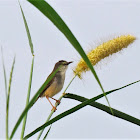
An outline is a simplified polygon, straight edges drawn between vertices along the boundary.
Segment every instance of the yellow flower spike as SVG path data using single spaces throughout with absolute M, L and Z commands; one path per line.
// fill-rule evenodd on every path
M 121 36 L 114 39 L 110 40 L 107 42 L 105 42 L 94 49 L 87 54 L 87 55 L 93 66 L 97 64 L 100 61 L 106 57 L 108 57 L 108 56 L 118 52 L 125 48 L 126 48 L 132 43 L 136 40 L 136 37 L 135 37 L 131 35 L 121 35 Z M 77 65 L 74 71 L 75 74 L 80 78 L 81 78 L 81 74 L 84 72 L 88 71 L 89 69 L 87 65 L 83 59 L 81 59 Z

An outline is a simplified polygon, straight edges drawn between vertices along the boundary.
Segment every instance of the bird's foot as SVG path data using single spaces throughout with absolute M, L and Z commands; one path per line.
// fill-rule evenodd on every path
M 60 103 L 60 100 L 56 100 L 56 104 L 57 102 L 59 106 Z
M 49 97 L 56 101 L 57 104 L 58 102 L 58 106 L 60 104 L 60 100 L 55 99 L 51 97 Z
M 54 113 L 57 109 L 54 105 L 51 111 L 54 111 Z
M 67 95 L 65 94 L 67 93 L 63 93 L 63 96 Z

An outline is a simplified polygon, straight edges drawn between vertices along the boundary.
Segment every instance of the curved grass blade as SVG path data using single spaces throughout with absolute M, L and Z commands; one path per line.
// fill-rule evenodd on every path
M 106 95 L 110 94 L 111 92 L 115 92 L 116 91 L 124 88 L 134 84 L 138 82 L 140 82 L 140 80 L 134 82 L 124 86 L 117 89 L 116 89 L 106 92 Z M 68 93 L 62 97 L 67 98 L 73 99 L 78 98 L 78 95 L 77 97 L 75 96 L 77 95 Z M 94 96 L 95 101 L 103 97 L 104 95 L 105 94 L 101 94 L 99 95 L 95 97 Z M 43 128 L 40 132 L 39 137 L 38 135 L 38 140 L 39 140 L 39 139 L 42 134 L 44 129 Z M 49 120 L 45 121 L 48 122 L 48 121 Z M 79 101 L 81 101 L 80 99 Z M 77 100 L 78 100 L 79 99 L 77 99 Z
M 32 55 L 33 56 L 32 61 L 31 69 L 30 76 L 29 84 L 27 97 L 26 102 L 26 107 L 28 105 L 30 97 L 30 95 L 32 80 L 33 69 L 34 61 L 34 54 L 33 45 L 30 33 L 26 20 L 25 15 L 24 17 L 24 12 L 23 11 L 19 0 L 18 0 L 19 4 L 23 19 L 25 27 L 26 30 L 29 43 Z M 25 130 L 27 115 L 27 113 L 24 118 L 23 123 L 21 134 L 21 139 L 23 139 Z
M 29 103 L 25 108 L 18 119 L 14 127 L 10 136 L 10 139 L 12 139 L 15 133 L 21 122 L 23 118 L 29 110 L 33 105 L 39 96 L 41 92 L 42 94 L 42 92 L 46 86 L 55 75 L 58 70 L 59 70 L 61 66 L 56 70 L 56 71 L 51 74 L 52 75 L 48 77 L 48 78 L 43 84 L 32 98 Z
M 80 44 L 71 31 L 62 19 L 58 14 L 46 1 L 42 0 L 36 1 L 38 0 L 26 0 L 29 2 L 33 5 L 51 21 L 65 36 L 77 51 L 81 56 L 91 70 L 101 89 L 104 94 L 105 92 L 101 83 L 91 63 L 84 51 Z M 104 95 L 110 108 L 111 111 L 111 107 L 109 102 L 105 94 Z M 112 113 L 113 115 L 113 112 Z
M 31 51 L 32 55 L 34 56 L 33 44 L 32 41 L 29 29 L 27 23 L 26 19 L 24 15 L 24 13 L 20 4 L 19 0 L 18 0 L 20 8 L 22 15 L 24 23 L 26 30 L 28 38 Z
M 5 91 L 6 101 L 7 99 L 7 82 L 6 73 L 4 61 L 3 52 L 3 50 L 1 46 L 1 51 L 2 57 L 1 55 L 3 68 L 4 76 L 5 87 Z
M 133 82 L 124 86 L 110 91 L 106 92 L 106 96 L 107 95 L 111 93 L 122 89 L 132 85 L 136 83 L 140 82 L 140 80 Z M 72 98 L 73 95 L 74 95 L 75 98 L 77 96 L 74 94 L 67 93 L 64 97 L 65 98 Z M 99 95 L 95 97 L 94 96 L 94 101 L 95 101 L 103 97 L 104 95 L 105 94 L 101 94 Z
M 34 57 L 33 55 L 32 62 L 31 69 L 29 83 L 28 92 L 26 102 L 26 108 L 29 103 L 30 95 L 31 89 L 32 79 L 33 71 L 34 61 Z M 27 117 L 27 112 L 23 120 L 23 124 L 21 134 L 21 139 L 23 139 L 25 130 L 26 123 Z
M 50 131 L 52 125 L 51 125 L 48 130 L 43 139 L 44 140 L 46 139 Z
M 88 100 L 86 100 L 82 103 L 62 113 L 55 117 L 49 121 L 45 123 L 30 133 L 24 137 L 25 139 L 29 138 L 38 132 L 51 124 L 52 124 L 57 121 L 68 115 L 69 115 L 86 106 L 87 105 L 88 105 L 93 102 L 94 102 L 98 99 L 102 98 L 104 95 L 102 94 L 100 95 L 99 95 L 95 97 Z M 119 88 L 106 92 L 106 95 L 116 91 L 122 89 L 138 82 L 140 82 L 140 80 L 137 81 L 132 83 L 131 83 L 120 88 Z M 123 113 L 123 115 L 127 115 L 124 117 L 128 118 L 130 117 L 130 116 L 126 114 L 122 112 L 121 111 L 120 115 Z M 134 124 L 140 125 L 140 120 L 137 119 L 137 122 Z M 104 109 L 105 111 L 105 107 L 103 106 L 102 106 L 102 110 Z M 119 116 L 119 115 L 117 116 L 125 119 L 123 116 Z M 67 94 L 64 96 L 67 97 Z M 114 108 L 113 111 L 115 110 L 116 111 Z M 118 112 L 117 114 L 119 114 Z
M 112 116 L 115 116 L 122 119 L 132 123 L 140 126 L 140 119 L 138 119 L 134 117 L 122 112 L 115 109 L 113 109 L 114 115 Z M 111 115 L 112 115 L 111 111 L 110 111 L 109 107 L 100 103 L 96 102 L 93 102 L 89 104 L 89 105 L 99 109 L 106 112 L 107 113 Z M 88 100 L 88 99 L 81 96 L 70 94 L 69 95 L 69 99 L 73 99 L 78 101 L 83 102 L 87 100 Z
M 6 139 L 9 139 L 9 106 L 10 96 L 11 86 L 13 73 L 15 61 L 15 56 L 14 58 L 11 70 L 10 75 L 8 89 L 7 99 L 6 108 Z

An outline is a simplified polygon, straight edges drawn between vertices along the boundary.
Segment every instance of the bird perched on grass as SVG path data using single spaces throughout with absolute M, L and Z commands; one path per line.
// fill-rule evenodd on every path
M 60 61 L 58 61 L 55 65 L 53 70 L 50 75 L 49 75 L 47 79 L 58 69 L 58 70 L 55 75 L 52 79 L 47 85 L 44 90 L 40 94 L 38 98 L 41 97 L 46 97 L 53 108 L 51 108 L 55 110 L 54 111 L 56 110 L 56 106 L 55 108 L 49 99 L 50 98 L 51 98 L 57 102 L 60 103 L 60 100 L 57 100 L 53 98 L 53 96 L 60 92 L 62 89 L 64 84 L 65 78 L 65 74 L 69 64 L 73 62 L 69 62 L 62 60 Z

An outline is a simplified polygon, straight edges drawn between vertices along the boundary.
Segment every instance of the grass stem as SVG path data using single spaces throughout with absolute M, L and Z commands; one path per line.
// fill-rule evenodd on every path
M 65 93 L 73 81 L 77 75 L 75 75 L 71 80 L 65 89 L 63 93 L 60 97 L 59 100 L 61 101 L 63 97 L 65 94 Z M 47 123 L 49 121 L 52 116 L 54 112 L 54 108 L 49 115 L 46 121 Z M 39 134 L 37 138 L 37 140 L 39 140 L 44 130 L 45 129 L 42 129 Z M 57 108 L 58 104 L 59 105 L 56 101 L 55 107 Z

